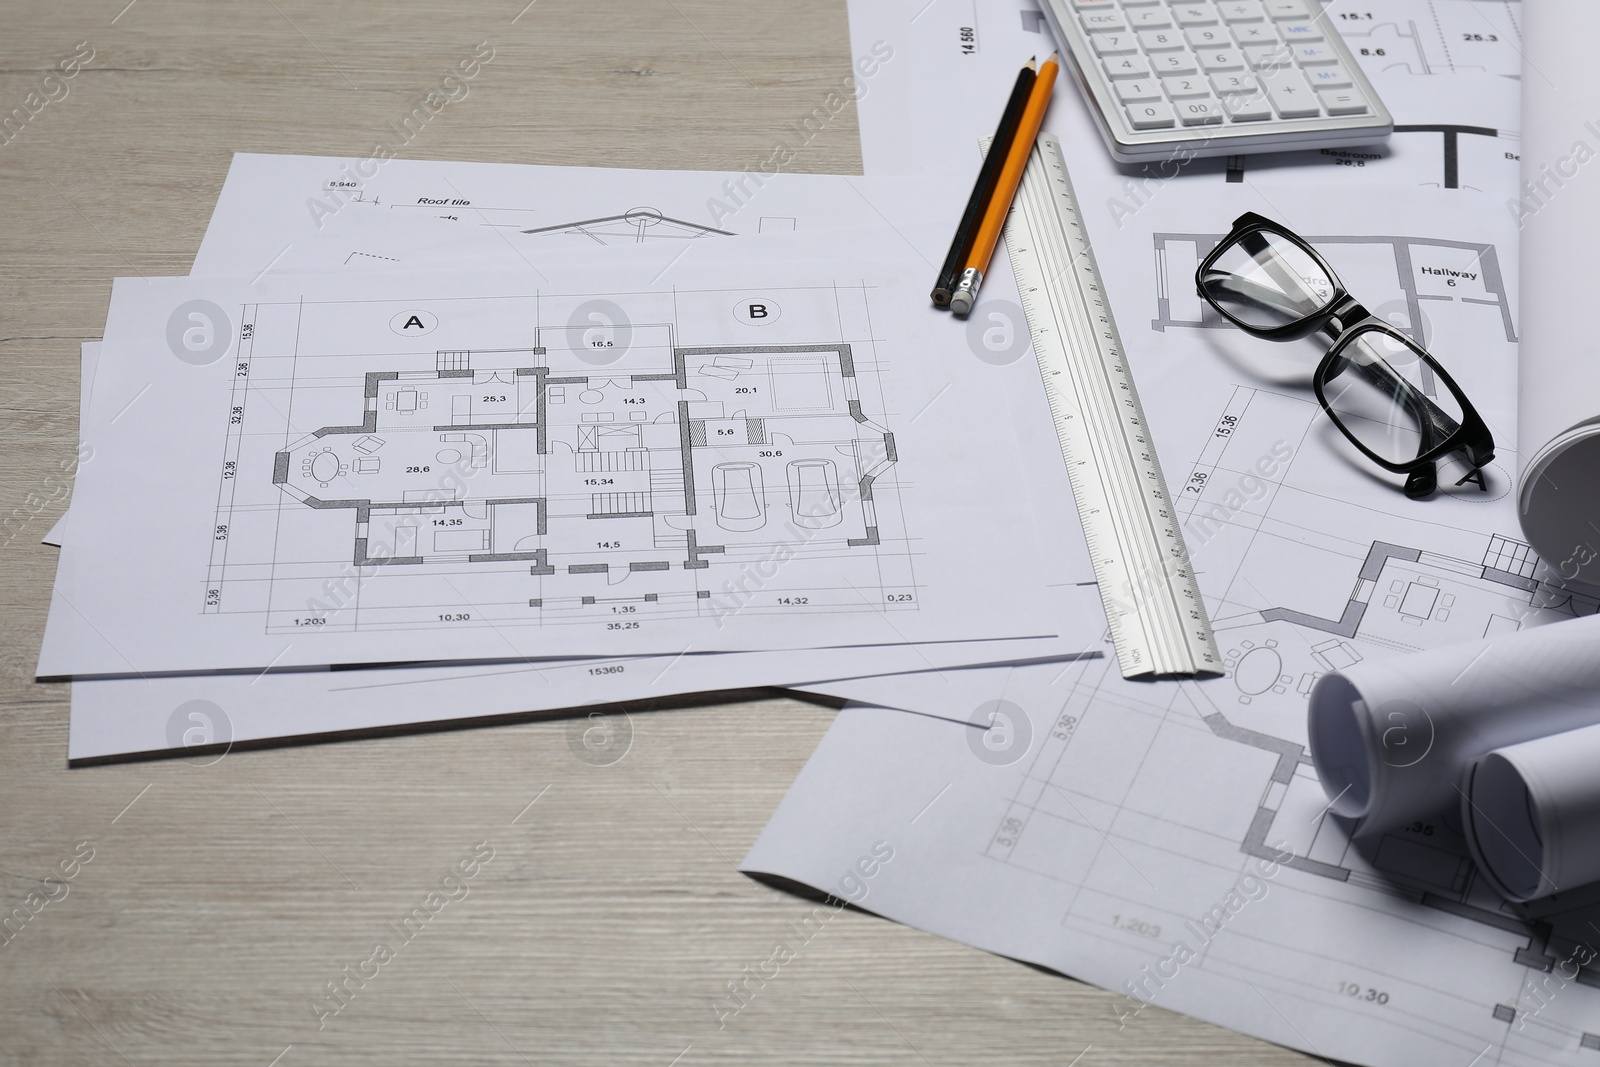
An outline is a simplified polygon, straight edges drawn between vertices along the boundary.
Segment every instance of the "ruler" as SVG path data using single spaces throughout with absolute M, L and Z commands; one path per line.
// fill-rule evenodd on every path
M 1059 140 L 1046 133 L 1038 139 L 1005 226 L 1006 244 L 1123 676 L 1220 674 L 1221 660 L 1170 497 L 1067 172 Z

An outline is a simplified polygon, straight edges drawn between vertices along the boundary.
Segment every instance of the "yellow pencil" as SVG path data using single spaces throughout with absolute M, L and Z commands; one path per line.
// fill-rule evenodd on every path
M 950 302 L 952 313 L 964 318 L 971 311 L 1026 165 L 1034 147 L 1059 69 L 1059 54 L 1052 54 L 1040 69 L 993 194 Z

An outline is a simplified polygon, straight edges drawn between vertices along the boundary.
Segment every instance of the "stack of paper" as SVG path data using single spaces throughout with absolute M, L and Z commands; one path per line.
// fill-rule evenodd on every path
M 587 705 L 679 693 L 1075 655 L 1093 646 L 1103 625 L 1036 375 L 1024 361 L 998 367 L 926 306 L 920 290 L 955 210 L 911 180 L 366 161 L 239 155 L 190 278 L 118 280 L 102 345 L 86 349 L 81 463 L 38 673 L 75 679 L 72 758 Z
M 1071 86 L 1057 93 L 1046 127 L 1067 145 L 1070 170 L 1224 656 L 1226 676 L 1201 682 L 1127 683 L 1105 657 L 1074 664 L 953 671 L 820 687 L 852 699 L 744 862 L 745 869 L 803 882 L 901 922 L 1090 981 L 1118 994 L 1107 1007 L 1128 1030 L 1148 1024 L 1147 1005 L 1177 1010 L 1333 1060 L 1397 1067 L 1421 1063 L 1585 1064 L 1600 1047 L 1600 915 L 1592 891 L 1560 893 L 1528 907 L 1509 903 L 1481 876 L 1455 820 L 1416 819 L 1356 844 L 1329 806 L 1307 754 L 1306 696 L 1318 676 L 1358 664 L 1595 612 L 1596 602 L 1565 588 L 1520 538 L 1515 506 L 1520 4 L 1398 0 L 1341 15 L 1338 24 L 1401 127 L 1385 148 L 1116 167 Z M 1192 281 L 1197 264 L 1245 210 L 1264 213 L 1312 240 L 1364 306 L 1410 332 L 1446 365 L 1491 426 L 1499 453 L 1484 491 L 1441 469 L 1441 495 L 1419 504 L 1349 455 L 1310 391 L 1309 375 L 1326 348 L 1255 341 L 1204 312 Z M 899 131 L 867 164 L 975 171 L 974 143 L 998 110 L 1017 58 L 1051 50 L 1047 24 L 1025 3 L 972 7 L 851 4 L 857 54 L 879 39 L 896 42 L 896 64 L 863 103 L 863 131 Z M 926 115 L 899 102 L 929 98 L 933 86 L 950 107 Z M 887 855 L 868 882 L 852 873 L 866 854 Z

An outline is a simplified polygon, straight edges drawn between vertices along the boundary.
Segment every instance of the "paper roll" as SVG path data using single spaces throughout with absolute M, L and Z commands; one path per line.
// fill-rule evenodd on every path
M 1600 325 L 1594 316 L 1595 294 L 1600 288 L 1600 265 L 1594 253 L 1600 246 L 1600 64 L 1594 61 L 1592 42 L 1600 39 L 1600 5 L 1590 0 L 1547 0 L 1524 5 L 1521 198 L 1509 205 L 1522 224 L 1519 266 L 1521 315 L 1517 449 L 1523 466 L 1518 491 L 1519 516 L 1526 539 L 1547 563 L 1566 579 L 1600 586 L 1600 358 L 1596 354 Z
M 1461 802 L 1461 784 L 1468 766 L 1492 752 L 1539 738 L 1600 723 L 1600 616 L 1589 616 L 1477 642 L 1360 664 L 1319 678 L 1310 694 L 1308 714 L 1309 750 L 1334 814 L 1358 820 L 1356 835 L 1378 833 L 1455 809 Z
M 1494 889 L 1510 900 L 1523 902 L 1600 880 L 1600 724 L 1497 749 L 1473 763 L 1467 772 L 1461 800 L 1462 818 L 1472 855 Z

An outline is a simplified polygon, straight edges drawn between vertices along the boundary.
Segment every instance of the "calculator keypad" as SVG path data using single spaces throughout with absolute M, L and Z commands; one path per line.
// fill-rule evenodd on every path
M 1304 0 L 1241 0 L 1115 3 L 1098 0 L 1068 0 L 1121 102 L 1130 125 L 1136 130 L 1260 122 L 1273 118 L 1285 120 L 1369 114 L 1370 107 Z

